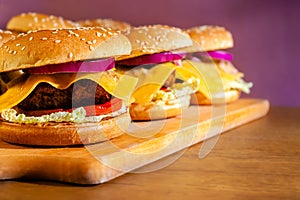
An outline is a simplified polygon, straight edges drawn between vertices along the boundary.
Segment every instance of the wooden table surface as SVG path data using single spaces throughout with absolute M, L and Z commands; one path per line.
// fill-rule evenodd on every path
M 89 186 L 83 186 L 52 182 L 45 182 L 30 180 L 0 181 L 0 200 L 11 199 L 73 199 L 169 199 L 300 199 L 300 108 L 271 107 L 270 113 L 266 117 L 222 134 L 211 152 L 203 159 L 198 156 L 202 143 L 193 146 L 184 152 L 182 156 L 173 163 L 159 170 L 146 173 L 130 173 L 104 184 Z M 154 167 L 143 168 L 145 172 Z M 177 157 L 173 155 L 164 160 Z M 154 166 L 160 166 L 161 161 Z

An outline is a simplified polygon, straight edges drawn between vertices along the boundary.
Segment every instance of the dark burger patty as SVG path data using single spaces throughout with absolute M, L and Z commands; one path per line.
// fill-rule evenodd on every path
M 108 93 L 100 86 L 96 83 L 90 80 L 79 80 L 68 88 L 63 90 L 57 89 L 50 85 L 46 83 L 42 83 L 37 86 L 31 94 L 20 103 L 18 104 L 18 108 L 26 111 L 33 110 L 38 110 L 63 109 L 77 108 L 78 107 L 91 105 L 98 104 L 103 104 L 111 99 L 111 95 Z

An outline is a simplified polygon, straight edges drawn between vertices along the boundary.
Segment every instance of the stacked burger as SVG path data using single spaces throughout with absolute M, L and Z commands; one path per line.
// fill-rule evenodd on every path
M 83 20 L 75 22 L 56 16 L 34 13 L 24 13 L 12 18 L 8 23 L 7 28 L 16 33 L 0 47 L 0 82 L 1 86 L 0 105 L 1 120 L 0 127 L 1 138 L 6 141 L 18 144 L 52 146 L 63 146 L 94 143 L 109 140 L 122 134 L 125 127 L 129 125 L 130 121 L 157 120 L 178 116 L 192 104 L 203 104 L 226 103 L 237 100 L 241 91 L 248 92 L 251 85 L 243 81 L 242 74 L 233 67 L 229 53 L 214 50 L 224 49 L 232 47 L 232 37 L 226 40 L 225 36 L 232 35 L 227 31 L 222 37 L 217 39 L 216 28 L 200 28 L 201 32 L 198 27 L 185 31 L 178 28 L 162 25 L 157 25 L 133 27 L 127 23 L 110 19 L 101 19 Z M 208 76 L 214 68 L 218 76 Z M 227 97 L 229 93 L 235 94 L 235 98 Z

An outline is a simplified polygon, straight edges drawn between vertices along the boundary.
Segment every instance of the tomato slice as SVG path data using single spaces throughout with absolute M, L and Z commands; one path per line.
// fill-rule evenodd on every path
M 86 112 L 86 116 L 95 116 L 108 114 L 112 112 L 114 112 L 122 108 L 122 100 L 115 98 L 113 98 L 113 99 L 103 104 L 102 104 L 87 106 L 82 107 L 84 108 Z M 72 112 L 75 108 L 71 109 L 64 110 L 62 109 L 42 110 L 26 111 L 25 114 L 29 116 L 37 116 L 48 115 L 52 113 L 65 111 L 66 112 Z
M 122 100 L 115 98 L 110 101 L 103 104 L 87 106 L 84 107 L 87 116 L 95 116 L 108 114 L 112 112 L 114 112 L 120 109 L 121 109 L 122 105 Z

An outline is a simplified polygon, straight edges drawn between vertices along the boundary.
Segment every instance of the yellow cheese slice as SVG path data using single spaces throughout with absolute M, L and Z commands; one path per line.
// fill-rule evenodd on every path
M 139 81 L 135 90 L 133 94 L 133 98 L 134 98 L 136 103 L 146 103 L 151 101 L 152 97 L 152 95 L 158 91 L 163 85 L 175 69 L 174 67 L 164 64 L 158 64 L 150 69 L 147 73 L 147 75 L 142 77 L 138 77 Z
M 205 97 L 210 98 L 215 94 L 219 94 L 224 93 L 223 84 L 219 73 L 215 64 L 213 63 L 207 63 L 191 61 L 184 60 L 183 63 L 183 67 L 191 71 L 196 77 L 200 79 L 200 83 L 199 90 Z
M 185 60 L 184 62 L 183 60 L 183 67 L 189 70 L 194 73 L 196 77 L 200 79 L 200 83 L 199 92 L 201 92 L 206 98 L 211 99 L 215 97 L 221 98 L 220 97 L 220 95 L 224 95 L 224 91 L 230 90 L 232 85 L 232 82 L 239 80 L 243 77 L 242 73 L 233 74 L 227 73 L 221 70 L 220 71 L 218 67 L 219 66 L 214 63 L 210 62 L 198 62 L 189 60 Z
M 5 93 L 0 96 L 0 113 L 5 109 L 11 108 L 15 106 L 25 99 L 35 88 L 38 84 L 43 82 L 49 84 L 58 89 L 65 89 L 75 82 L 79 80 L 86 79 L 92 80 L 102 86 L 107 92 L 116 97 L 124 100 L 129 101 L 132 93 L 137 83 L 137 79 L 126 75 L 119 77 L 117 75 L 113 77 L 107 73 L 98 72 L 100 73 L 68 74 L 64 74 L 38 75 L 40 74 L 31 75 L 26 79 L 21 79 L 9 88 Z
M 134 92 L 133 95 L 134 98 L 136 103 L 141 103 L 141 104 L 150 102 L 152 100 L 153 94 L 155 94 L 161 88 L 172 73 L 176 70 L 176 78 L 186 81 L 191 77 L 195 77 L 192 71 L 177 65 L 171 62 L 165 62 L 167 63 L 163 63 L 156 65 L 149 70 L 145 76 L 139 76 L 139 81 L 137 87 Z

